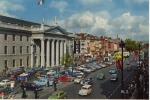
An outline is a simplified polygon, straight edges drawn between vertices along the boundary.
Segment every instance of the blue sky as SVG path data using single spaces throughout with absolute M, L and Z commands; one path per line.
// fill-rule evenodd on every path
M 145 41 L 149 40 L 149 4 L 148 0 L 45 0 L 45 4 L 41 5 L 36 4 L 41 0 L 0 0 L 0 14 L 3 15 L 17 18 L 25 20 L 34 22 L 41 23 L 44 17 L 44 23 L 50 25 L 54 25 L 54 19 L 56 16 L 58 25 L 63 28 L 70 32 L 77 33 L 79 32 L 92 34 L 102 36 L 109 36 L 115 39 L 117 35 L 124 40 L 128 38 L 139 41 L 143 40 Z

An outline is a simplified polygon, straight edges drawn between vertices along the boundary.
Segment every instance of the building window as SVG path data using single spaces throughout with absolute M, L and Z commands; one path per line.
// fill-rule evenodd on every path
M 7 46 L 5 46 L 4 49 L 4 54 L 7 54 Z
M 13 67 L 15 67 L 15 59 L 13 59 Z
M 7 40 L 7 34 L 4 35 L 4 40 Z
M 20 54 L 22 54 L 22 46 L 20 46 Z
M 13 54 L 15 54 L 15 46 L 13 46 Z
M 22 36 L 20 36 L 20 41 L 22 41 Z
M 22 59 L 20 59 L 20 66 L 22 66 Z
M 6 60 L 5 59 L 4 64 L 5 68 L 7 68 L 7 64 L 9 62 Z
M 29 53 L 29 46 L 27 46 L 27 53 Z
M 29 41 L 29 36 L 27 36 L 27 41 Z
M 13 41 L 15 41 L 15 35 L 13 35 Z

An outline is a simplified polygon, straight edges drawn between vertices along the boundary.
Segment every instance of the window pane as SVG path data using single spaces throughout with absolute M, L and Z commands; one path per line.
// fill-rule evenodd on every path
M 13 59 L 13 67 L 15 67 L 15 59 Z
M 20 46 L 20 52 L 22 55 L 22 46 Z
M 5 40 L 7 40 L 7 34 L 5 34 L 4 37 Z
M 20 41 L 22 41 L 22 36 L 20 36 Z
M 4 54 L 7 54 L 7 46 L 5 46 L 4 49 Z
M 15 46 L 13 46 L 13 54 L 15 54 Z
M 15 35 L 13 35 L 13 41 L 15 41 Z

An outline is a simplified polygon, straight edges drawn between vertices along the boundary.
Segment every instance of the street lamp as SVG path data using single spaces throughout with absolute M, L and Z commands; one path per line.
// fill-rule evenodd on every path
M 139 66 L 141 69 L 140 58 L 140 42 L 139 45 Z
M 125 43 L 121 40 L 120 44 L 119 44 L 122 50 L 122 62 L 121 73 L 122 71 L 121 76 L 121 93 L 124 94 L 125 92 L 124 93 L 123 80 L 123 48 L 125 45 Z

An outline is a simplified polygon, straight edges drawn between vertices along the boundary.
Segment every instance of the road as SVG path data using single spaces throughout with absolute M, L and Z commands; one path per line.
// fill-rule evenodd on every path
M 88 99 L 86 98 L 91 99 L 119 99 L 123 98 L 121 96 L 121 72 L 119 69 L 118 72 L 117 71 L 119 78 L 118 82 L 111 82 L 110 79 L 109 69 L 113 67 L 115 67 L 115 65 L 111 65 L 111 66 L 104 68 L 98 70 L 88 75 L 87 77 L 92 77 L 94 81 L 94 85 L 93 83 L 92 89 L 93 89 L 91 94 L 87 96 L 82 96 L 78 95 L 79 89 L 80 91 L 81 86 L 80 84 L 76 84 L 72 82 L 71 84 L 61 89 L 67 92 L 68 94 L 68 99 Z M 136 63 L 135 62 L 131 62 L 130 64 L 132 67 L 132 71 L 127 71 L 127 66 L 128 65 L 124 64 L 124 83 L 128 83 L 130 82 L 132 77 L 133 77 L 136 66 Z M 103 80 L 97 80 L 96 77 L 98 73 L 99 73 L 101 72 L 105 73 L 105 79 Z M 41 98 L 46 99 L 47 99 L 49 95 L 50 94 L 48 94 Z

